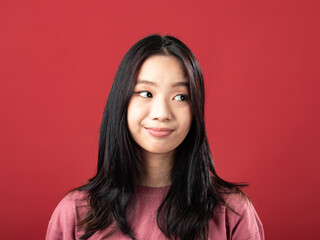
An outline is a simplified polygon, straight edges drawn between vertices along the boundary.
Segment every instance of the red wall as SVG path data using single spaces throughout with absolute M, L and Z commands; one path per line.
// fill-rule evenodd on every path
M 206 82 L 206 112 L 207 130 L 217 170 L 224 179 L 235 181 L 245 181 L 251 184 L 247 190 L 263 222 L 267 239 L 315 239 L 318 226 L 320 194 L 318 189 L 320 160 L 319 148 L 320 138 L 319 78 L 320 48 L 319 20 L 320 4 L 316 1 L 282 1 L 227 0 L 211 1 L 175 1 L 169 0 L 157 1 L 95 1 L 71 0 L 39 1 L 12 0 L 0 2 L 0 112 L 0 157 L 1 161 L 0 176 L 1 191 L 0 220 L 1 239 L 43 239 L 50 216 L 58 202 L 68 190 L 83 183 L 95 173 L 99 124 L 106 99 L 117 68 L 123 56 L 130 46 L 139 39 L 151 33 L 172 34 L 183 40 L 194 52 L 201 64 Z

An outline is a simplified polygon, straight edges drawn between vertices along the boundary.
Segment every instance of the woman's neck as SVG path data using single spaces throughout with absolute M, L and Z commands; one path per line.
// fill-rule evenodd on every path
M 146 152 L 144 151 L 142 154 L 143 162 L 142 175 L 139 181 L 139 184 L 144 186 L 155 187 L 160 187 L 170 185 L 171 181 L 170 180 L 170 173 L 173 165 L 174 157 L 174 152 L 172 152 L 164 154 L 158 154 Z

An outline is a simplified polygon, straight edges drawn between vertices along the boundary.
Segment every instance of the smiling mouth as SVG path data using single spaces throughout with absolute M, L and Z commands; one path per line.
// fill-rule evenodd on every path
M 171 134 L 173 131 L 172 129 L 164 128 L 149 128 L 145 127 L 145 128 L 151 136 L 156 137 L 165 137 Z

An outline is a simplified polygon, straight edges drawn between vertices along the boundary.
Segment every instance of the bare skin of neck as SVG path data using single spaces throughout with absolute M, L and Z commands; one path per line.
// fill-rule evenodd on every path
M 142 153 L 143 163 L 142 175 L 139 181 L 139 184 L 144 186 L 155 187 L 159 187 L 166 186 L 170 185 L 170 172 L 172 168 L 174 159 L 174 151 L 170 152 L 171 153 L 159 154 L 151 153 L 143 151 Z

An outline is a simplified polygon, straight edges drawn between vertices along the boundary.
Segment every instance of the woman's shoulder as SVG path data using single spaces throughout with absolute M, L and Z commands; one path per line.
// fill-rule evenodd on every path
M 88 204 L 88 195 L 86 192 L 82 191 L 75 190 L 70 192 L 60 201 L 55 210 L 56 211 L 61 209 L 62 210 L 63 208 L 63 212 L 73 211 L 77 209 L 77 208 L 86 207 Z
M 238 209 L 238 211 L 242 211 L 244 210 L 252 207 L 252 203 L 247 195 L 246 195 L 242 193 L 233 193 L 229 194 L 225 194 L 223 197 L 226 203 L 227 210 L 228 209 L 232 209 L 236 211 L 236 213 Z
M 223 221 L 226 229 L 227 235 L 230 237 L 227 239 L 264 239 L 263 225 L 251 201 L 245 194 L 239 193 L 234 193 L 230 194 L 226 194 L 224 197 L 226 204 L 219 207 L 216 212 L 216 220 L 221 224 Z
M 88 193 L 81 191 L 72 191 L 65 196 L 58 204 L 55 209 L 50 219 L 47 231 L 46 239 L 56 239 L 57 236 L 61 236 L 67 234 L 73 237 L 75 233 L 77 226 L 78 221 L 85 215 L 88 209 Z
M 61 202 L 65 202 L 66 204 L 71 203 L 77 205 L 87 204 L 88 200 L 88 193 L 85 191 L 74 190 L 70 192 L 61 200 Z

